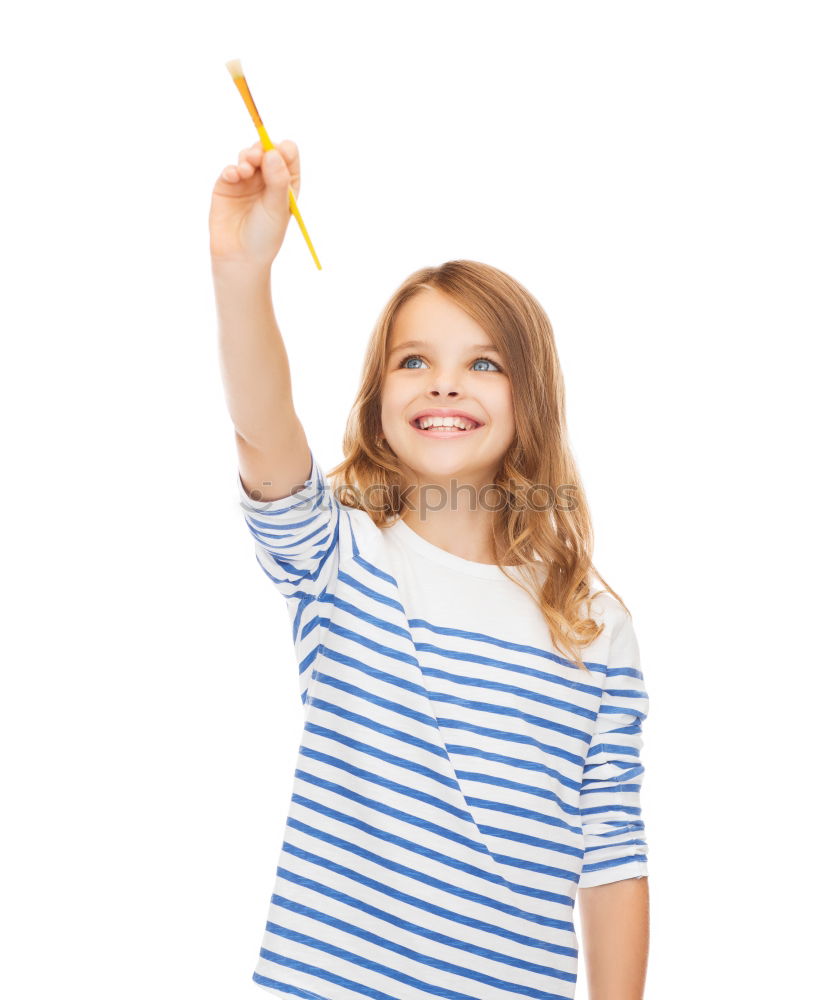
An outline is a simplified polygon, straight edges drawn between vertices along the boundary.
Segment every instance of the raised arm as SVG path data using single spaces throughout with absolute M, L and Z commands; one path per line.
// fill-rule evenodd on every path
M 299 154 L 296 144 L 286 139 L 275 150 L 264 152 L 260 142 L 240 153 L 238 165 L 227 165 L 214 186 L 209 220 L 211 261 L 219 328 L 220 365 L 228 409 L 234 425 L 241 481 L 249 494 L 258 500 L 275 500 L 286 496 L 306 482 L 312 465 L 307 439 L 293 403 L 290 370 L 285 345 L 274 313 L 270 283 L 271 265 L 283 242 L 289 218 L 288 185 L 299 194 Z

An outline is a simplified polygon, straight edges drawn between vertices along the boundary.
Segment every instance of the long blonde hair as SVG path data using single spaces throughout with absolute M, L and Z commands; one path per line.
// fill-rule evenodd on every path
M 502 355 L 511 387 L 516 430 L 515 439 L 502 460 L 493 482 L 502 500 L 493 515 L 491 543 L 495 561 L 509 579 L 522 586 L 539 605 L 554 643 L 578 668 L 588 670 L 580 655 L 605 627 L 590 617 L 588 602 L 603 591 L 590 592 L 592 573 L 628 612 L 622 599 L 607 585 L 592 563 L 593 532 L 585 494 L 568 444 L 564 384 L 550 320 L 536 298 L 511 276 L 483 262 L 457 260 L 415 271 L 395 290 L 377 321 L 366 350 L 359 389 L 347 422 L 343 442 L 344 461 L 326 473 L 341 504 L 365 510 L 379 527 L 386 526 L 406 511 L 401 496 L 406 484 L 399 461 L 386 440 L 377 441 L 381 426 L 381 391 L 387 369 L 387 349 L 396 314 L 405 303 L 423 289 L 435 289 L 447 295 L 488 334 Z M 514 499 L 535 489 L 555 500 L 540 510 Z M 504 567 L 515 563 L 524 581 L 512 580 Z M 567 492 L 572 496 L 568 507 L 564 502 Z

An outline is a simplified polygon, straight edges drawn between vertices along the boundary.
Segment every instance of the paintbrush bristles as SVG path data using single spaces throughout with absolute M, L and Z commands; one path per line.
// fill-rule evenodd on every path
M 240 60 L 238 59 L 234 59 L 226 62 L 226 65 L 234 80 L 240 77 L 244 76 Z

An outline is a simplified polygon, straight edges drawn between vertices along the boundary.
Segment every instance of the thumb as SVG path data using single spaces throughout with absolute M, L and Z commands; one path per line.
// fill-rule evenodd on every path
M 265 187 L 261 195 L 261 202 L 265 210 L 271 218 L 283 221 L 289 219 L 290 214 L 288 189 L 290 178 L 290 174 L 281 154 L 276 150 L 266 150 L 262 158 L 262 171 Z
M 289 179 L 289 171 L 281 154 L 277 149 L 271 149 L 264 152 L 262 159 L 262 172 L 266 185 L 271 186 L 276 189 L 287 186 Z

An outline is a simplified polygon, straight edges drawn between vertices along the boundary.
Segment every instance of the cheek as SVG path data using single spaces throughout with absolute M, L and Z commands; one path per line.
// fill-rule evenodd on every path
M 417 394 L 417 387 L 410 384 L 403 384 L 400 379 L 391 378 L 386 380 L 382 388 L 381 397 L 383 410 L 394 412 L 406 406 L 408 401 L 413 398 L 413 394 Z
M 381 410 L 382 420 L 393 421 L 400 419 L 407 404 L 406 405 L 402 399 L 400 392 L 396 392 L 394 386 L 391 392 L 388 388 L 382 393 L 381 402 Z
M 507 419 L 512 420 L 514 413 L 514 407 L 511 390 L 507 382 L 502 386 L 498 386 L 496 391 L 492 396 L 491 404 L 500 419 Z

